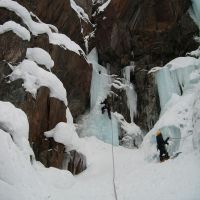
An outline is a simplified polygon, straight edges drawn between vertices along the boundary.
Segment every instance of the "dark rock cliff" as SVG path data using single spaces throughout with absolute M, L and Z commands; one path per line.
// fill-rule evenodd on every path
M 138 114 L 134 121 L 146 132 L 150 130 L 157 120 L 160 112 L 158 97 L 154 77 L 153 75 L 148 75 L 147 72 L 152 68 L 156 66 L 162 66 L 174 58 L 185 55 L 187 52 L 195 49 L 197 45 L 193 39 L 193 36 L 197 34 L 197 28 L 187 12 L 190 5 L 190 0 L 165 0 L 161 1 L 157 0 L 134 0 L 115 0 L 110 3 L 105 12 L 99 15 L 96 20 L 97 22 L 96 43 L 100 58 L 101 63 L 110 63 L 112 71 L 120 75 L 122 68 L 130 64 L 130 61 L 134 61 L 136 66 L 134 76 L 132 77 L 132 81 L 135 85 L 138 98 Z M 128 118 L 127 114 L 124 115 Z

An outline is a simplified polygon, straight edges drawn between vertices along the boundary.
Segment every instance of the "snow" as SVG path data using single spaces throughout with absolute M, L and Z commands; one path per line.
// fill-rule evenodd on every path
M 74 124 L 67 123 L 61 122 L 60 121 L 52 130 L 48 131 L 45 132 L 44 135 L 49 138 L 49 137 L 53 137 L 56 142 L 64 144 L 67 148 L 71 150 L 78 146 L 79 138 L 76 132 L 76 130 Z M 75 147 L 72 146 L 75 145 Z
M 110 92 L 110 88 L 112 84 L 111 76 L 106 68 L 98 64 L 98 52 L 95 48 L 88 56 L 88 61 L 92 63 L 93 69 L 91 92 L 91 107 L 89 112 L 83 119 L 81 136 L 91 136 L 79 139 L 69 107 L 66 111 L 67 123 L 60 122 L 51 130 L 44 133 L 48 137 L 52 137 L 56 141 L 65 145 L 67 150 L 74 149 L 84 154 L 87 159 L 87 169 L 82 173 L 73 177 L 69 171 L 52 168 L 46 168 L 34 159 L 34 155 L 28 141 L 28 120 L 24 112 L 8 102 L 0 102 L 0 199 L 5 200 L 27 199 L 34 200 L 65 200 L 66 198 L 76 200 L 114 200 L 112 150 L 114 151 L 115 167 L 115 180 L 118 199 L 129 200 L 137 199 L 142 200 L 189 200 L 199 200 L 200 194 L 200 173 L 199 169 L 200 163 L 200 109 L 200 66 L 198 58 L 182 57 L 175 59 L 162 68 L 154 71 L 156 77 L 162 112 L 158 121 L 145 137 L 140 149 L 127 149 L 118 145 L 119 125 L 129 135 L 140 135 L 142 130 L 134 123 L 127 123 L 119 113 L 112 113 L 112 120 L 108 118 L 107 111 L 102 116 L 100 102 L 104 100 Z M 25 89 L 35 95 L 39 87 L 45 86 L 50 88 L 51 95 L 63 101 L 67 106 L 66 92 L 62 84 L 55 75 L 39 67 L 35 62 L 40 62 L 35 60 L 25 60 L 16 66 L 9 65 L 13 71 L 10 76 L 10 80 L 23 79 Z M 39 23 L 28 20 L 30 13 L 16 2 L 8 0 L 0 0 L 0 5 L 16 12 L 26 22 L 34 29 L 32 33 L 39 34 L 46 28 L 48 33 L 50 25 L 46 25 L 39 21 Z M 167 149 L 171 156 L 178 151 L 182 152 L 175 160 L 171 159 L 162 163 L 158 162 L 159 156 L 156 147 L 155 133 L 159 128 L 162 132 L 165 140 L 169 135 L 170 143 Z M 63 35 L 49 32 L 49 36 L 55 43 L 65 47 L 70 43 L 70 39 Z M 115 79 L 116 86 L 123 88 L 127 86 L 118 79 Z M 130 81 L 130 69 L 127 69 L 125 78 Z M 198 9 L 199 1 L 193 0 L 196 5 L 193 9 Z M 72 49 L 78 53 L 78 48 L 72 45 Z M 114 143 L 114 147 L 106 143 Z
M 15 66 L 10 65 L 13 71 L 9 76 L 11 81 L 13 81 L 19 79 L 23 79 L 24 82 L 23 87 L 35 97 L 37 93 L 37 91 L 41 86 L 45 86 L 49 88 L 50 90 L 50 97 L 54 97 L 64 102 L 67 107 L 67 96 L 66 91 L 62 83 L 54 74 L 43 69 L 38 66 L 35 62 L 25 59 L 19 65 Z
M 87 23 L 91 23 L 88 16 L 84 10 L 84 9 L 77 5 L 74 0 L 70 0 L 70 4 L 72 8 L 77 14 L 79 18 L 83 20 Z
M 115 111 L 114 115 L 121 124 L 121 128 L 129 135 L 133 135 L 138 136 L 136 135 L 141 135 L 141 130 L 134 122 L 130 123 L 126 122 L 126 121 L 122 115 L 116 112 Z
M 107 0 L 105 3 L 98 7 L 97 11 L 95 12 L 98 14 L 102 12 L 104 12 L 104 11 L 108 6 L 110 4 L 111 0 Z
M 19 149 L 12 140 L 9 134 L 0 129 L 0 139 L 1 143 L 0 148 L 0 196 L 2 200 L 30 199 L 31 200 L 51 200 L 55 199 L 55 195 L 60 199 L 61 199 L 58 195 L 60 191 L 67 188 L 73 184 L 74 179 L 71 173 L 65 170 L 60 170 L 53 168 L 46 168 L 38 162 L 34 161 L 33 166 L 31 163 L 29 157 L 24 154 L 24 152 Z M 28 139 L 27 142 L 28 145 Z
M 66 111 L 66 115 L 67 123 L 69 124 L 73 124 L 73 117 L 68 107 L 67 107 Z
M 156 66 L 158 67 L 155 67 L 150 70 L 149 70 L 148 74 L 150 74 L 160 70 L 161 69 L 163 68 Z
M 200 56 L 200 48 L 197 49 L 193 51 L 191 51 L 191 52 L 186 54 L 187 56 L 191 56 L 197 58 L 199 58 Z
M 88 54 L 89 48 L 89 42 L 90 38 L 94 38 L 95 36 L 95 31 L 93 31 L 91 32 L 83 38 L 84 40 L 86 50 L 86 54 Z
M 74 52 L 78 54 L 78 55 L 82 55 L 85 56 L 85 53 L 84 52 L 79 45 L 71 40 L 70 38 L 63 34 L 59 33 L 53 33 L 49 34 L 49 41 L 51 44 L 58 45 L 65 49 L 69 49 L 69 50 Z
M 170 68 L 171 72 L 172 70 L 176 70 L 180 68 L 187 68 L 191 66 L 191 67 L 194 66 L 198 66 L 200 64 L 200 60 L 197 59 L 192 57 L 179 57 L 174 59 L 165 65 L 169 68 Z
M 19 24 L 13 21 L 8 21 L 6 22 L 2 25 L 0 25 L 0 34 L 2 34 L 9 31 L 12 31 L 21 38 L 21 39 L 30 41 L 31 35 L 30 37 L 30 32 L 25 28 Z
M 7 132 L 11 135 L 13 140 L 18 147 L 28 155 L 31 154 L 33 154 L 32 151 L 29 146 L 28 142 L 28 138 L 29 126 L 27 117 L 25 113 L 21 110 L 17 108 L 13 105 L 11 103 L 7 102 L 0 101 L 0 129 L 1 129 Z
M 86 171 L 77 176 L 73 177 L 69 171 L 52 168 L 45 168 L 41 163 L 34 161 L 32 165 L 30 161 L 24 154 L 13 142 L 9 134 L 0 129 L 0 194 L 1 198 L 12 200 L 19 199 L 42 200 L 65 200 L 67 195 L 68 199 L 79 200 L 86 200 L 90 199 L 103 200 L 114 200 L 114 194 L 112 182 L 113 178 L 112 153 L 112 146 L 101 141 L 94 137 L 77 138 L 78 140 L 71 140 L 71 144 L 86 156 L 88 165 Z M 200 195 L 200 171 L 199 173 L 200 158 L 199 154 L 195 154 L 195 150 L 188 149 L 188 144 L 191 144 L 191 137 L 184 141 L 184 147 L 181 154 L 175 159 L 160 163 L 155 159 L 151 162 L 145 160 L 146 153 L 143 148 L 138 150 L 128 149 L 118 146 L 114 147 L 115 169 L 115 179 L 118 199 L 130 200 L 135 199 L 146 200 L 151 199 L 158 200 L 162 199 L 167 200 L 198 200 Z M 70 133 L 70 124 L 62 123 L 56 126 L 49 134 L 63 134 L 63 130 Z M 3 115 L 0 115 L 1 119 Z
M 54 62 L 48 52 L 47 52 L 43 49 L 36 47 L 32 48 L 27 48 L 26 54 L 26 58 L 29 60 L 31 60 L 35 62 L 40 65 L 44 65 L 50 72 L 52 70 L 50 69 L 54 66 Z
M 114 116 L 117 120 L 119 124 L 121 129 L 122 129 L 121 139 L 120 144 L 125 147 L 128 148 L 137 148 L 141 145 L 142 141 L 142 132 L 139 126 L 137 126 L 134 122 L 128 123 L 120 113 L 114 112 Z
M 67 49 L 76 53 L 79 55 L 85 55 L 83 50 L 82 50 L 80 46 L 70 39 L 70 38 L 63 34 L 55 32 L 52 32 L 51 28 L 53 27 L 53 30 L 55 30 L 54 26 L 46 24 L 40 21 L 38 22 L 33 21 L 31 15 L 26 8 L 22 6 L 18 3 L 14 1 L 10 0 L 0 0 L 0 7 L 6 8 L 11 11 L 15 12 L 23 21 L 27 26 L 33 35 L 37 36 L 37 35 L 46 33 L 47 34 L 49 38 L 49 42 L 52 44 L 61 46 L 62 48 Z
M 45 200 L 50 199 L 65 200 L 67 195 L 68 199 L 79 200 L 86 200 L 90 199 L 103 200 L 114 200 L 114 195 L 112 183 L 112 162 L 111 145 L 102 142 L 93 137 L 80 139 L 79 147 L 81 151 L 87 158 L 88 166 L 87 170 L 79 175 L 74 177 L 66 170 L 60 170 L 53 168 L 45 168 L 36 161 L 32 167 L 28 160 L 25 160 L 22 154 L 16 147 L 7 133 L 0 131 L 1 142 L 0 149 L 1 154 L 0 159 L 4 162 L 0 162 L 0 193 L 2 198 L 14 200 L 20 198 L 24 199 Z M 200 193 L 199 189 L 200 185 L 200 175 L 199 171 L 200 157 L 190 152 L 186 154 L 184 152 L 177 158 L 173 160 L 169 160 L 163 163 L 151 162 L 144 161 L 144 156 L 141 150 L 126 149 L 122 147 L 114 147 L 116 178 L 115 180 L 117 189 L 118 199 L 130 200 L 135 199 L 145 200 L 150 199 L 158 200 L 162 199 L 167 200 L 198 200 Z

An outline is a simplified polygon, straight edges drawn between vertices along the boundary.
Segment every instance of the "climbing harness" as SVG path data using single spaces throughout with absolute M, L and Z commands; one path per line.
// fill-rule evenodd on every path
M 112 135 L 112 160 L 113 174 L 113 188 L 114 190 L 115 200 L 118 200 L 117 192 L 116 188 L 115 179 L 115 163 L 114 154 L 114 150 L 113 143 L 114 145 L 113 136 L 113 131 L 112 118 L 110 119 L 111 121 Z

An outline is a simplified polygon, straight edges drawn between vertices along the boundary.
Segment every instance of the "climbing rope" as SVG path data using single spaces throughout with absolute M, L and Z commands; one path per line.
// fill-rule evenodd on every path
M 170 137 L 170 139 L 172 139 L 177 140 L 175 139 L 180 140 L 181 140 L 186 138 L 192 135 L 194 133 L 192 133 L 188 135 L 183 137 L 178 138 L 174 138 Z
M 113 145 L 114 147 L 113 135 L 113 131 L 112 118 L 109 120 L 111 120 L 111 124 L 112 134 L 112 160 L 113 174 L 113 186 L 114 192 L 115 200 L 118 200 L 117 192 L 116 188 L 115 179 L 115 164 L 114 153 L 114 149 Z

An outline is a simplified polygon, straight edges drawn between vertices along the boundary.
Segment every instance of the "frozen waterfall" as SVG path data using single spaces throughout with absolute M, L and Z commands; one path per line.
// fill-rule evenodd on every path
M 131 72 L 134 72 L 134 67 L 135 69 L 134 63 L 133 65 L 125 67 L 123 70 L 124 81 L 127 98 L 127 105 L 129 109 L 130 113 L 131 122 L 135 121 L 134 120 L 134 117 L 137 113 L 137 94 L 135 90 L 134 86 L 131 82 L 130 80 L 130 76 Z
M 93 70 L 92 74 L 92 78 L 90 94 L 90 112 L 86 115 L 83 117 L 82 122 L 80 134 L 82 136 L 95 136 L 100 139 L 107 143 L 118 145 L 119 143 L 119 131 L 118 122 L 112 113 L 111 117 L 112 116 L 110 121 L 106 110 L 104 114 L 102 114 L 101 109 L 102 105 L 100 103 L 110 94 L 111 86 L 111 81 L 112 83 L 111 77 L 108 73 L 108 70 L 102 66 L 98 64 L 98 57 L 97 50 L 94 48 L 90 53 L 88 56 L 88 61 L 92 64 Z
M 198 0 L 191 0 L 192 4 L 192 5 L 189 11 L 190 13 L 190 15 L 199 28 L 200 28 L 200 1 Z
M 185 93 L 188 89 L 192 87 L 195 82 L 195 78 L 190 77 L 196 69 L 197 71 L 199 68 L 200 61 L 192 57 L 178 57 L 167 64 L 162 68 L 156 72 L 156 79 L 158 90 L 160 101 L 161 110 L 163 111 L 163 108 L 164 110 L 166 104 L 172 96 L 174 94 L 176 94 L 180 96 Z
M 192 57 L 178 57 L 167 64 L 163 67 L 156 71 L 156 79 L 160 101 L 161 111 L 160 118 L 149 133 L 145 137 L 143 144 L 144 149 L 148 149 L 147 155 L 155 155 L 157 152 L 155 142 L 156 144 L 155 134 L 158 129 L 160 129 L 165 140 L 168 137 L 172 138 L 168 147 L 168 151 L 171 156 L 174 152 L 181 151 L 190 151 L 195 148 L 195 144 L 198 149 L 199 141 L 198 143 L 199 137 L 196 133 L 197 128 L 200 122 L 198 118 L 199 115 L 197 107 L 200 103 L 197 94 L 199 93 L 200 79 L 200 60 Z M 191 142 L 192 138 L 195 142 Z M 152 151 L 148 150 L 152 147 Z

